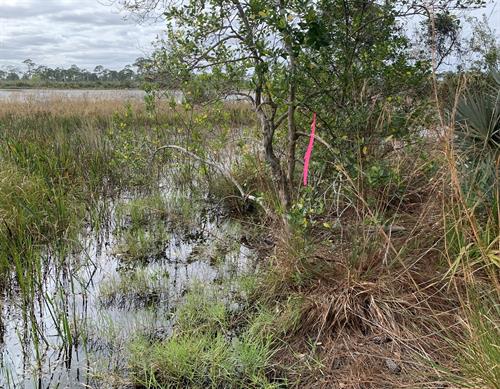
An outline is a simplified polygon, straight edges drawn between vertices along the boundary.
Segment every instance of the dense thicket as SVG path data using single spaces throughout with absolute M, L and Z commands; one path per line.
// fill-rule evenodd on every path
M 14 66 L 10 66 L 0 70 L 0 87 L 57 87 L 75 87 L 88 86 L 101 87 L 105 86 L 116 87 L 139 87 L 144 78 L 144 73 L 147 66 L 147 60 L 143 58 L 138 58 L 133 65 L 128 65 L 119 70 L 108 69 L 101 65 L 95 66 L 93 70 L 89 70 L 75 65 L 66 68 L 62 67 L 53 68 L 45 65 L 39 65 L 28 59 L 24 60 L 21 68 L 26 68 L 23 70 Z

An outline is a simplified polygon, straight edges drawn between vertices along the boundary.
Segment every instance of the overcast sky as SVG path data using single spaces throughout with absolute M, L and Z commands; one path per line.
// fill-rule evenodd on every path
M 121 14 L 116 6 L 104 5 L 111 0 L 0 0 L 0 66 L 15 65 L 22 68 L 21 62 L 28 58 L 39 64 L 51 66 L 68 66 L 74 64 L 91 69 L 98 65 L 103 65 L 110 68 L 120 68 L 127 64 L 132 64 L 137 57 L 146 55 L 151 49 L 151 43 L 161 29 L 161 25 L 138 25 L 132 20 L 124 20 L 125 14 Z M 500 6 L 493 1 L 486 10 L 474 13 L 478 16 L 485 12 L 490 18 L 490 24 L 500 30 Z
M 39 64 L 54 66 L 68 66 L 74 64 L 91 69 L 98 65 L 103 65 L 110 68 L 120 68 L 127 64 L 133 63 L 137 57 L 146 55 L 151 49 L 151 44 L 160 30 L 160 25 L 139 25 L 132 20 L 124 20 L 125 14 L 121 14 L 116 6 L 108 6 L 110 0 L 0 0 L 0 66 L 15 65 L 22 68 L 21 62 L 28 58 Z

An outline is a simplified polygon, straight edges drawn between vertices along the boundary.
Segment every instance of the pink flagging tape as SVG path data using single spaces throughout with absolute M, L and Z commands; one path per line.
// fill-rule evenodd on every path
M 313 148 L 315 135 L 316 123 L 316 113 L 313 113 L 313 119 L 311 127 L 311 131 L 309 143 L 304 159 L 303 181 L 304 186 L 307 186 L 308 180 L 309 164 Z

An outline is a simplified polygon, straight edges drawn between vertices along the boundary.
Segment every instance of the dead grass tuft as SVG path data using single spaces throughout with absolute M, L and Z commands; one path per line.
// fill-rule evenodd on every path
M 450 338 L 463 339 L 463 297 L 470 288 L 471 278 L 463 271 L 449 272 L 449 220 L 454 220 L 447 205 L 453 192 L 446 166 L 434 171 L 427 183 L 421 176 L 415 181 L 415 173 L 408 167 L 402 170 L 403 182 L 412 182 L 399 197 L 398 203 L 390 194 L 391 189 L 383 188 L 380 201 L 373 202 L 374 193 L 361 190 L 354 180 L 350 180 L 350 198 L 310 222 L 312 227 L 295 234 L 283 234 L 276 238 L 277 244 L 272 262 L 275 274 L 272 285 L 267 287 L 267 293 L 285 297 L 295 293 L 304 297 L 299 326 L 285 339 L 287 346 L 275 356 L 281 366 L 291 366 L 284 374 L 300 388 L 456 388 L 452 375 L 461 376 L 461 368 L 457 350 Z M 475 268 L 475 283 L 489 275 L 480 268 Z M 442 161 L 442 156 L 435 150 L 428 150 L 434 161 Z

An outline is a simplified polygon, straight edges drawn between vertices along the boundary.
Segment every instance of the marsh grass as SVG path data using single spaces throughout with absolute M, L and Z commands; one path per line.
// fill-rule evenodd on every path
M 133 261 L 146 262 L 151 259 L 161 259 L 164 255 L 165 248 L 170 236 L 162 224 L 159 224 L 155 227 L 144 229 L 140 228 L 125 232 L 122 236 L 122 241 L 117 248 L 116 253 L 119 254 L 129 261 Z
M 157 220 L 163 220 L 167 218 L 169 214 L 168 209 L 168 203 L 165 197 L 159 193 L 152 193 L 151 195 L 135 198 L 129 201 L 124 201 L 118 204 L 116 211 L 116 217 L 122 227 L 135 228 L 143 227 Z
M 230 310 L 224 290 L 219 290 L 206 286 L 195 286 L 188 293 L 183 304 L 178 309 L 174 318 L 174 331 L 171 337 L 163 341 L 152 342 L 142 337 L 133 340 L 130 345 L 131 356 L 130 367 L 134 383 L 147 388 L 172 387 L 236 387 L 269 388 L 285 387 L 285 382 L 274 369 L 272 359 L 280 347 L 281 343 L 275 332 L 277 325 L 283 333 L 296 324 L 298 304 L 291 304 L 273 309 L 262 307 L 257 309 L 253 306 L 245 304 L 245 297 L 240 301 L 242 308 L 236 311 Z M 245 276 L 245 286 L 256 281 L 249 281 L 249 276 Z
M 51 344 L 45 337 L 43 324 L 37 315 L 42 305 L 48 309 L 62 345 L 63 357 L 70 365 L 72 352 L 82 339 L 83 333 L 76 324 L 74 312 L 68 310 L 78 281 L 72 279 L 75 272 L 67 267 L 71 258 L 82 250 L 81 235 L 85 230 L 99 231 L 101 226 L 108 225 L 113 211 L 111 204 L 117 196 L 126 192 L 142 199 L 124 210 L 131 224 L 124 232 L 125 250 L 133 257 L 149 257 L 156 252 L 160 254 L 165 243 L 170 238 L 163 220 L 168 216 L 182 224 L 198 211 L 186 198 L 179 196 L 177 202 L 167 207 L 165 202 L 158 194 L 147 197 L 144 193 L 152 193 L 165 173 L 172 175 L 171 163 L 178 165 L 175 171 L 187 171 L 198 174 L 201 170 L 193 170 L 191 161 L 173 161 L 173 156 L 161 156 L 152 161 L 153 150 L 164 143 L 191 142 L 201 150 L 207 144 L 200 134 L 201 128 L 212 127 L 216 128 L 247 125 L 253 120 L 244 106 L 231 105 L 220 109 L 228 112 L 224 115 L 201 108 L 189 109 L 160 103 L 156 112 L 146 111 L 144 104 L 134 103 L 125 104 L 121 101 L 48 101 L 43 103 L 31 101 L 24 103 L 2 103 L 0 111 L 0 273 L 2 288 L 9 288 L 10 292 L 20 294 L 21 310 L 26 329 L 24 341 L 34 348 L 36 368 L 41 370 L 46 353 Z M 104 288 L 103 295 L 110 299 L 119 299 L 127 294 L 145 300 L 158 293 L 158 284 L 150 281 L 150 277 L 138 272 L 129 276 L 128 283 L 119 282 Z M 47 274 L 54 275 L 54 281 L 69 276 L 68 283 L 55 284 L 56 298 L 47 293 Z M 191 115 L 193 131 L 185 131 L 187 125 L 183 117 Z M 217 130 L 209 136 L 213 140 L 216 136 Z
M 75 238 L 75 232 L 80 230 L 84 220 L 96 222 L 93 210 L 99 207 L 99 202 L 121 191 L 152 186 L 157 180 L 151 157 L 156 147 L 164 143 L 177 141 L 178 137 L 199 137 L 198 130 L 187 136 L 180 133 L 186 124 L 183 119 L 184 109 L 158 105 L 156 113 L 146 112 L 143 104 L 114 101 L 97 102 L 49 101 L 43 104 L 33 102 L 25 103 L 4 103 L 0 108 L 0 160 L 2 164 L 0 171 L 1 215 L 6 222 L 2 224 L 2 239 L 21 242 L 31 241 L 35 244 L 45 244 L 55 240 Z M 227 110 L 223 120 L 215 111 L 191 110 L 192 122 L 201 126 L 209 125 L 218 126 L 227 125 L 226 119 L 234 124 L 249 123 L 247 107 L 232 105 L 219 110 Z M 159 208 L 154 212 L 165 212 L 165 206 L 157 196 L 154 204 L 136 204 L 134 218 L 147 206 Z M 171 210 L 180 211 L 180 215 L 188 214 L 191 207 L 179 197 L 179 202 Z M 4 251 L 2 266 L 6 266 L 9 261 Z M 158 165 L 164 165 L 166 160 L 159 158 Z
M 101 303 L 106 306 L 113 305 L 124 308 L 147 306 L 151 306 L 159 303 L 162 297 L 168 290 L 168 282 L 170 275 L 166 270 L 160 270 L 150 271 L 144 268 L 137 268 L 122 272 L 119 277 L 115 277 L 105 280 L 100 284 L 99 291 L 99 299 Z
M 167 246 L 172 237 L 200 227 L 201 222 L 200 217 L 203 211 L 200 207 L 200 201 L 183 192 L 173 191 L 165 194 L 156 190 L 148 194 L 141 195 L 131 200 L 124 201 L 117 205 L 116 214 L 117 223 L 120 228 L 117 233 L 119 240 L 115 253 L 125 260 L 141 262 L 164 257 Z

